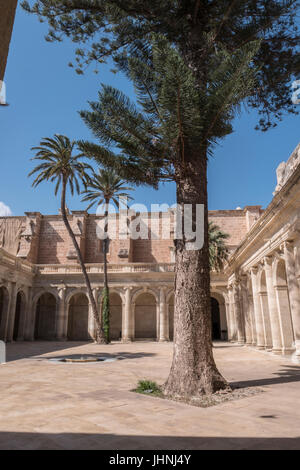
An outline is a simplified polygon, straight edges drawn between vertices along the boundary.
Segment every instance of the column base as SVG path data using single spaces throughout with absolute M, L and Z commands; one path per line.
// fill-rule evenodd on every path
M 282 355 L 285 356 L 290 356 L 294 354 L 295 352 L 295 348 L 282 348 Z
M 294 353 L 292 356 L 292 362 L 296 364 L 300 364 L 300 352 L 299 350 L 295 352 Z
M 170 340 L 165 338 L 161 338 L 163 339 L 159 339 L 159 342 L 170 342 Z
M 123 338 L 121 339 L 121 343 L 130 343 L 134 341 L 133 338 L 132 338 L 126 337 L 128 338 Z
M 273 352 L 271 353 L 275 355 L 279 356 L 277 355 L 282 355 L 282 349 L 280 348 L 272 348 L 271 352 Z

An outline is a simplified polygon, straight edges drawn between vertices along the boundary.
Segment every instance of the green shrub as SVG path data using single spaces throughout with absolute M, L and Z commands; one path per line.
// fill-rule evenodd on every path
M 138 393 L 145 394 L 149 394 L 158 396 L 162 396 L 162 391 L 159 385 L 155 382 L 147 380 L 140 380 L 138 383 L 137 387 L 134 391 Z

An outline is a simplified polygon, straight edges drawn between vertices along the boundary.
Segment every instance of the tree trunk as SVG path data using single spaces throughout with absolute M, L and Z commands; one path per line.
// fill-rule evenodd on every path
M 83 275 L 85 280 L 87 291 L 93 314 L 96 326 L 96 337 L 95 339 L 98 344 L 105 344 L 107 343 L 101 324 L 99 316 L 97 310 L 96 302 L 93 295 L 89 278 L 86 269 L 79 246 L 69 223 L 65 208 L 66 190 L 67 181 L 63 181 L 61 199 L 61 210 L 63 221 L 72 240 L 74 247 L 76 251 L 78 260 L 82 270 Z
M 15 15 L 17 4 L 17 0 L 1 0 L 0 5 L 0 81 L 3 81 L 4 78 L 7 61 L 12 32 L 14 23 Z M 1 86 L 0 89 L 1 92 Z
M 104 284 L 102 304 L 102 318 L 104 331 L 107 343 L 110 341 L 110 313 L 109 292 L 107 266 L 108 239 L 107 237 L 108 231 L 108 211 L 109 199 L 105 199 L 105 212 L 104 214 L 105 218 L 105 222 L 104 231 L 105 237 L 103 241 L 103 245 L 104 267 Z
M 105 236 L 103 244 L 104 264 L 104 288 L 108 290 L 108 283 L 107 264 L 108 240 L 107 236 L 108 232 L 108 210 L 109 200 L 106 199 L 105 202 L 105 215 L 104 213 L 105 219 L 105 223 L 104 230 Z
M 164 393 L 171 396 L 185 398 L 198 397 L 206 394 L 210 394 L 229 387 L 226 381 L 218 371 L 212 354 L 212 334 L 210 284 L 210 274 L 208 242 L 207 172 L 207 162 L 206 152 L 202 155 L 196 155 L 185 162 L 185 169 L 178 170 L 177 194 L 177 205 L 192 204 L 194 209 L 197 204 L 204 204 L 204 245 L 202 249 L 196 250 L 187 250 L 185 237 L 181 240 L 175 240 L 176 265 L 175 270 L 175 311 L 174 315 L 175 327 L 173 361 L 169 376 L 164 386 Z M 193 226 L 195 222 L 195 215 L 193 210 Z

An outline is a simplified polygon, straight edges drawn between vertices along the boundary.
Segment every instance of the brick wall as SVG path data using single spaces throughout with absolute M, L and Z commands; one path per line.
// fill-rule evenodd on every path
M 165 263 L 172 262 L 173 236 L 173 213 L 157 213 L 155 214 L 141 214 L 138 220 L 139 214 L 131 215 L 131 219 L 139 229 L 139 221 L 148 231 L 148 239 L 119 239 L 119 222 L 118 218 L 110 220 L 109 229 L 112 234 L 115 230 L 117 238 L 111 237 L 108 256 L 108 263 L 126 263 L 130 262 L 151 263 Z M 77 264 L 76 258 L 69 254 L 72 252 L 73 246 L 60 215 L 46 216 L 39 214 L 28 213 L 36 222 L 36 233 L 31 242 L 32 244 L 31 251 L 27 250 L 28 256 L 31 256 L 30 260 L 39 264 Z M 240 243 L 246 234 L 262 213 L 260 206 L 248 206 L 244 209 L 224 211 L 209 211 L 209 219 L 230 235 L 227 243 L 230 250 L 234 250 Z M 86 263 L 103 263 L 103 243 L 97 236 L 97 224 L 101 225 L 103 218 L 95 215 L 88 215 L 84 213 L 75 212 L 69 216 L 70 223 L 77 231 L 76 237 L 82 248 Z M 163 223 L 165 217 L 170 221 L 170 238 L 166 239 L 162 238 Z M 35 254 L 33 258 L 33 247 Z

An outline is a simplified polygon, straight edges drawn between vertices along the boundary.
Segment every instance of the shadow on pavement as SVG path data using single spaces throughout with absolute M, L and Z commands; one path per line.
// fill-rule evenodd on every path
M 69 433 L 37 433 L 15 432 L 0 432 L 0 450 L 56 450 L 71 450 L 75 449 L 80 450 L 149 450 L 182 450 L 257 450 L 300 450 L 300 438 L 269 438 L 224 437 L 161 436 L 135 435 L 97 434 Z
M 272 385 L 289 383 L 296 382 L 300 382 L 300 367 L 298 366 L 286 365 L 285 368 L 275 373 L 273 377 L 256 379 L 252 379 L 244 381 L 234 382 L 230 384 L 235 388 L 255 387 Z

